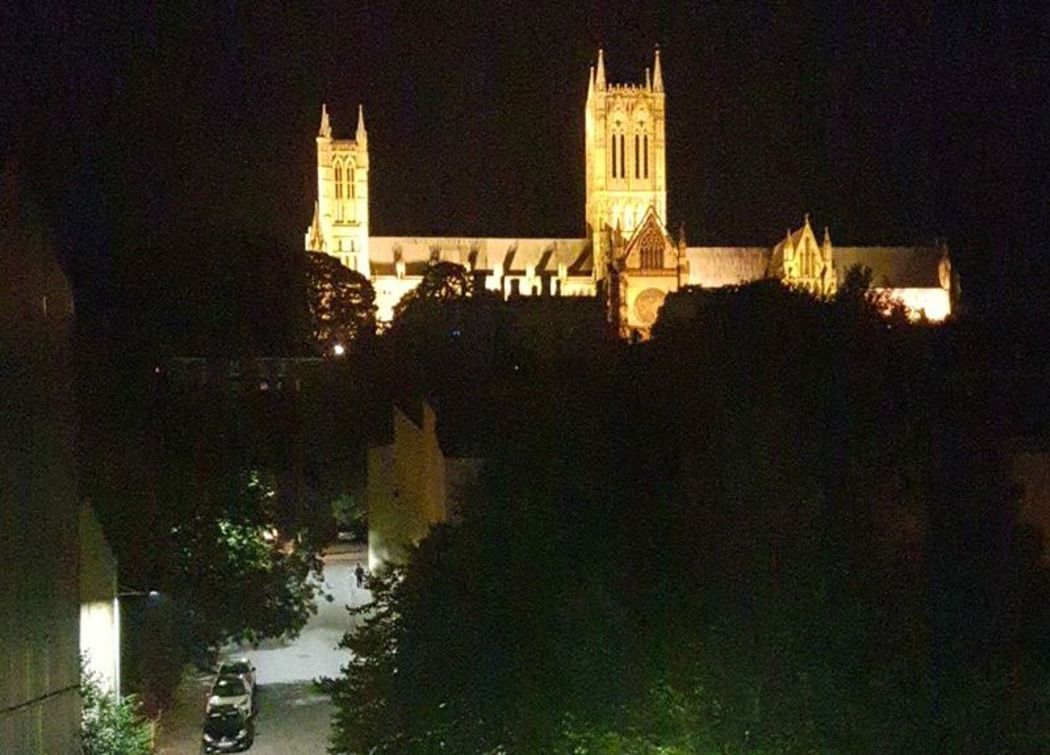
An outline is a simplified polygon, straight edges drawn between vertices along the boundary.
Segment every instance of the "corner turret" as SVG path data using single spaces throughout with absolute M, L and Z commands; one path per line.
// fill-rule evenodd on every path
M 657 45 L 655 49 L 653 72 L 652 91 L 656 93 L 664 93 L 664 88 L 660 55 L 660 49 Z
M 318 135 L 318 139 L 331 139 L 331 129 L 328 111 L 324 102 L 322 105 L 321 120 Z
M 365 127 L 363 112 L 363 104 L 359 104 L 357 125 L 355 137 L 358 144 L 363 145 L 367 140 L 367 133 Z

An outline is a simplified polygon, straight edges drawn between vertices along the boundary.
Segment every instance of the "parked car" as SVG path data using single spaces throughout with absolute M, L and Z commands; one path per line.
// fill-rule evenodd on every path
M 256 683 L 255 672 L 256 670 L 249 659 L 245 657 L 241 657 L 228 660 L 219 666 L 218 671 L 218 676 L 238 676 L 245 684 L 249 689 L 254 701 Z
M 229 705 L 215 705 L 206 714 L 203 726 L 201 751 L 205 753 L 238 752 L 251 748 L 254 738 L 254 723 L 240 709 Z
M 210 714 L 213 710 L 225 707 L 233 707 L 247 719 L 252 716 L 254 707 L 253 702 L 253 690 L 238 675 L 218 675 L 215 680 L 210 691 L 206 708 L 206 714 Z

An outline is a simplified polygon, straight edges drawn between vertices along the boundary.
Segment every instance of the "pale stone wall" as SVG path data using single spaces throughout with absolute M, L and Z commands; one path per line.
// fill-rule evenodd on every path
M 396 276 L 374 276 L 373 283 L 375 290 L 377 311 L 376 316 L 379 323 L 387 323 L 392 321 L 395 307 L 402 297 L 417 286 L 422 280 L 422 276 L 408 276 L 400 277 Z
M 661 276 L 651 275 L 643 276 L 635 274 L 629 280 L 629 284 L 626 288 L 626 314 L 628 327 L 647 332 L 656 321 L 659 310 L 667 293 L 677 290 L 677 276 Z
M 372 237 L 370 241 L 372 280 L 376 292 L 377 318 L 382 324 L 392 320 L 394 308 L 403 296 L 417 286 L 422 279 L 422 270 L 432 259 L 464 266 L 469 272 L 482 274 L 481 285 L 506 297 L 516 294 L 522 296 L 559 295 L 564 296 L 594 295 L 596 289 L 589 265 L 587 239 L 544 238 L 423 237 Z M 579 270 L 585 260 L 586 270 Z
M 369 519 L 369 568 L 373 570 L 385 563 L 399 563 L 404 561 L 406 547 L 423 539 L 433 524 L 447 518 L 445 503 L 446 489 L 445 460 L 438 443 L 435 417 L 431 408 L 424 403 L 422 410 L 422 425 L 418 425 L 398 409 L 394 408 L 392 444 L 368 450 L 367 496 Z
M 606 80 L 603 53 L 600 49 L 597 65 L 590 73 L 585 111 L 585 143 L 586 219 L 594 249 L 598 250 L 601 231 L 605 226 L 619 230 L 628 239 L 642 222 L 650 206 L 663 223 L 667 218 L 665 127 L 665 98 L 659 52 L 655 56 L 652 76 L 647 68 L 645 83 L 640 85 L 609 84 Z M 595 260 L 596 275 L 600 278 L 604 275 L 603 267 Z
M 434 412 L 425 401 L 421 408 L 421 425 L 397 408 L 393 408 L 393 438 L 390 444 L 369 449 L 366 493 L 369 518 L 369 569 L 374 570 L 386 563 L 404 563 L 407 547 L 424 539 L 435 523 L 458 519 L 466 488 L 476 477 L 481 462 L 468 458 L 446 458 L 439 445 Z
M 109 691 L 120 693 L 120 649 L 118 589 L 117 584 L 117 563 L 91 507 L 86 503 L 81 506 L 80 517 L 80 652 L 86 658 L 89 669 L 98 675 L 103 687 Z
M 910 319 L 918 320 L 923 317 L 932 322 L 940 322 L 946 319 L 952 312 L 950 291 L 942 288 L 915 288 L 901 288 L 875 289 L 879 293 L 886 294 L 891 298 L 902 303 L 908 308 Z
M 357 130 L 354 139 L 334 139 L 327 110 L 323 106 L 321 125 L 317 138 L 317 172 L 318 192 L 314 223 L 321 236 L 321 249 L 313 249 L 312 228 L 306 231 L 307 250 L 322 251 L 336 257 L 345 265 L 366 276 L 370 275 L 368 186 L 369 165 L 367 135 L 364 125 L 363 109 L 359 109 Z

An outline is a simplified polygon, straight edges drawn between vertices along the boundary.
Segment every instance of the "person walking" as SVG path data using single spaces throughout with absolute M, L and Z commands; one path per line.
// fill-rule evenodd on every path
M 358 562 L 354 571 L 356 579 L 356 585 L 358 588 L 362 588 L 364 584 L 365 572 L 364 568 L 360 562 Z

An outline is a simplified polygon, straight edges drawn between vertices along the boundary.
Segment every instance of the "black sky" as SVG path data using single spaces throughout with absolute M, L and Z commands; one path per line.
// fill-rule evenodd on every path
M 364 102 L 370 139 L 372 234 L 580 236 L 583 232 L 583 106 L 589 65 L 604 45 L 610 80 L 641 81 L 656 43 L 661 45 L 668 104 L 669 227 L 684 223 L 691 244 L 771 244 L 807 210 L 840 244 L 901 243 L 947 237 L 975 303 L 1006 303 L 1045 298 L 1050 116 L 1050 4 L 933 2 L 869 3 L 353 2 L 342 3 L 98 2 L 83 5 L 45 0 L 4 11 L 3 142 L 23 163 L 33 194 L 65 244 L 79 288 L 92 287 L 120 261 L 116 250 L 163 235 L 188 238 L 258 232 L 298 249 L 314 197 L 314 142 L 321 101 L 328 101 L 337 135 L 351 135 L 357 103 Z

